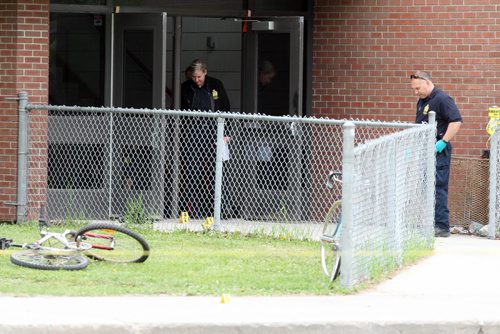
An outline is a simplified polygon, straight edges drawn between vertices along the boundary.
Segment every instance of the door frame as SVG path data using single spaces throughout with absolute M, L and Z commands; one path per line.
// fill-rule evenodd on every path
M 250 22 L 250 27 L 248 32 L 244 33 L 243 44 L 244 42 L 242 76 L 243 80 L 242 85 L 242 112 L 247 113 L 257 113 L 258 62 L 259 64 L 258 53 L 258 41 L 260 33 L 286 33 L 290 34 L 289 83 L 289 106 L 288 115 L 293 116 L 303 116 L 303 95 L 304 29 L 304 19 L 301 15 L 296 17 L 278 17 L 260 18 L 256 21 Z M 293 109 L 296 104 L 296 110 Z
M 166 153 L 162 145 L 158 146 L 156 142 L 163 142 L 165 134 L 165 118 L 157 115 L 152 117 L 148 115 L 144 117 L 140 116 L 134 120 L 136 126 L 150 130 L 150 136 L 145 143 L 135 143 L 130 138 L 124 142 L 116 142 L 110 139 L 109 163 L 108 167 L 109 173 L 108 201 L 109 215 L 123 215 L 129 201 L 137 198 L 137 194 L 142 194 L 145 208 L 152 210 L 155 214 L 162 215 L 164 210 L 164 195 L 163 178 L 165 157 Z M 115 107 L 130 107 L 123 105 L 124 63 L 125 56 L 124 43 L 124 34 L 126 30 L 146 30 L 153 31 L 153 65 L 151 70 L 152 88 L 152 108 L 165 109 L 166 75 L 166 50 L 167 16 L 166 12 L 158 13 L 127 13 L 111 14 L 109 62 L 109 105 Z M 151 189 L 125 189 L 120 181 L 123 177 L 123 157 L 127 150 L 126 145 L 140 145 L 144 146 L 140 149 L 150 153 L 152 160 L 163 162 L 157 170 L 150 170 Z M 130 120 L 126 117 L 114 118 L 111 113 L 109 134 L 113 138 L 115 129 L 128 129 Z
M 153 64 L 152 75 L 153 89 L 152 104 L 153 108 L 165 109 L 166 71 L 166 45 L 167 23 L 167 13 L 162 13 L 135 13 L 111 14 L 111 26 L 109 66 L 110 70 L 109 77 L 109 92 L 110 106 L 122 107 L 123 83 L 123 70 L 124 56 L 123 35 L 125 30 L 131 28 L 135 30 L 153 30 Z
M 293 136 L 293 140 L 284 142 L 281 138 L 276 138 L 276 128 L 283 134 L 288 133 L 289 124 L 278 122 L 270 124 L 266 122 L 254 125 L 250 128 L 243 130 L 250 133 L 255 130 L 255 136 L 250 134 L 250 140 L 259 139 L 255 142 L 251 142 L 248 147 L 261 147 L 272 154 L 264 161 L 251 161 L 247 160 L 240 162 L 246 164 L 254 164 L 249 174 L 247 191 L 239 193 L 244 203 L 252 203 L 252 205 L 244 204 L 241 209 L 244 217 L 248 219 L 262 219 L 266 213 L 255 210 L 256 205 L 254 196 L 258 193 L 258 201 L 265 207 L 272 210 L 283 204 L 280 200 L 287 199 L 286 205 L 299 207 L 298 203 L 303 199 L 305 191 L 300 187 L 302 175 L 302 156 L 304 152 L 295 148 L 302 147 L 304 138 L 300 135 Z M 271 18 L 261 18 L 250 23 L 249 31 L 244 34 L 244 42 L 242 78 L 242 113 L 261 113 L 258 109 L 258 91 L 259 61 L 264 60 L 259 58 L 259 34 L 285 33 L 289 34 L 288 112 L 286 116 L 303 116 L 303 103 L 304 17 L 273 17 Z M 287 179 L 283 189 L 271 191 L 259 185 L 260 173 L 273 173 L 273 171 Z M 280 169 L 277 160 L 283 159 L 283 153 L 293 162 L 285 169 Z

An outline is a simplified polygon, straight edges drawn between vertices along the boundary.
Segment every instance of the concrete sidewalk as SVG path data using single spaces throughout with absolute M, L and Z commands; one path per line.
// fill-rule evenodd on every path
M 136 297 L 1 297 L 0 310 L 0 334 L 47 333 L 55 334 L 62 333 L 84 334 L 95 333 L 258 333 L 343 333 L 347 334 L 368 333 L 500 333 L 500 272 L 497 268 L 500 263 L 500 241 L 461 236 L 453 236 L 449 238 L 436 240 L 436 254 L 409 268 L 405 269 L 394 277 L 369 290 L 355 295 L 318 297 L 311 296 L 293 297 L 233 297 L 229 303 L 221 304 L 221 297 L 172 297 L 168 296 Z

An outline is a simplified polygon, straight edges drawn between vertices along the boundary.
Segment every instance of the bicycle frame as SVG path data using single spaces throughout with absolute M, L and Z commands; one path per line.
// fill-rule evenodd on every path
M 69 230 L 64 231 L 66 232 L 60 233 L 44 231 L 41 232 L 41 238 L 37 240 L 33 243 L 27 243 L 21 244 L 11 243 L 10 246 L 41 251 L 42 253 L 55 255 L 74 254 L 79 252 L 83 252 L 91 248 L 91 245 L 86 243 L 70 241 L 67 236 L 72 232 Z M 54 239 L 60 243 L 61 247 L 51 246 L 44 245 L 48 242 Z
M 106 250 L 113 250 L 114 248 L 115 242 L 115 238 L 111 236 L 107 235 L 89 232 L 88 232 L 84 234 L 86 235 L 84 236 L 90 237 L 110 240 L 110 245 L 108 246 L 93 244 L 92 243 L 91 248 L 101 249 Z
M 327 178 L 326 185 L 328 189 L 333 189 L 334 185 L 335 182 L 342 183 L 342 180 L 339 178 L 342 176 L 342 172 L 332 171 L 331 171 L 328 176 Z
M 324 219 L 323 232 L 320 238 L 321 246 L 321 261 L 323 272 L 326 276 L 328 276 L 331 282 L 337 278 L 340 272 L 340 266 L 341 262 L 340 253 L 340 239 L 342 227 L 341 211 L 342 201 L 337 199 L 330 207 Z M 342 173 L 335 171 L 331 171 L 327 178 L 326 187 L 333 190 L 335 182 L 342 183 L 341 177 Z

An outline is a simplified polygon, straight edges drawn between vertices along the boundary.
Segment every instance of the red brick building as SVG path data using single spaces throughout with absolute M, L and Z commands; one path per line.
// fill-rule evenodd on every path
M 14 99 L 20 91 L 28 91 L 32 103 L 48 103 L 49 41 L 49 1 L 6 1 L 0 3 L 0 134 L 0 221 L 12 221 L 16 219 L 17 187 L 17 154 L 18 132 L 17 124 L 18 118 L 17 103 Z M 30 155 L 28 184 L 29 204 L 30 209 L 39 207 L 40 203 L 46 201 L 47 167 L 47 115 L 40 112 L 34 112 L 30 117 Z
M 383 1 L 374 6 L 365 1 L 339 1 L 317 0 L 314 7 L 313 85 L 313 115 L 329 115 L 365 118 L 413 120 L 416 100 L 408 85 L 408 75 L 416 69 L 423 69 L 431 72 L 434 82 L 452 96 L 461 110 L 464 122 L 460 133 L 454 141 L 455 154 L 479 158 L 487 145 L 486 124 L 488 120 L 488 107 L 499 103 L 500 93 L 496 88 L 500 66 L 500 51 L 499 47 L 500 29 L 499 21 L 500 17 L 499 5 L 494 1 Z
M 16 221 L 17 165 L 17 102 L 11 99 L 20 91 L 27 91 L 31 103 L 74 104 L 71 96 L 61 100 L 48 98 L 59 94 L 60 89 L 55 90 L 56 80 L 49 86 L 49 73 L 65 66 L 57 67 L 59 59 L 50 55 L 51 38 L 60 38 L 60 47 L 64 30 L 79 25 L 79 19 L 91 13 L 93 21 L 89 29 L 103 30 L 98 37 L 104 42 L 102 57 L 107 57 L 108 39 L 105 27 L 110 24 L 111 13 L 167 12 L 170 18 L 189 17 L 205 17 L 221 19 L 227 16 L 235 17 L 236 24 L 244 26 L 238 34 L 243 46 L 238 51 L 243 60 L 246 50 L 245 25 L 251 17 L 300 17 L 304 19 L 303 34 L 305 43 L 296 50 L 290 46 L 290 52 L 300 52 L 303 61 L 301 82 L 304 102 L 300 114 L 323 117 L 413 121 L 416 99 L 409 85 L 409 74 L 416 69 L 423 69 L 431 72 L 434 82 L 454 97 L 462 113 L 464 123 L 459 134 L 454 141 L 455 157 L 480 160 L 484 149 L 488 149 L 486 128 L 488 107 L 500 103 L 500 93 L 496 89 L 498 75 L 500 71 L 500 5 L 494 0 L 455 1 L 389 0 L 375 2 L 354 0 L 276 1 L 243 0 L 187 1 L 175 0 L 155 1 L 55 0 L 3 0 L 0 6 L 0 221 Z M 34 111 L 30 116 L 30 169 L 28 185 L 28 218 L 36 217 L 37 209 L 46 199 L 47 177 L 47 114 Z M 96 98 L 100 105 L 107 105 L 106 87 L 101 86 L 103 97 Z M 245 89 L 237 84 L 234 97 Z M 236 77 L 245 82 L 245 69 Z M 108 81 L 103 71 L 99 81 Z M 239 102 L 245 112 L 245 103 L 243 97 Z M 452 184 L 460 183 L 459 176 L 454 180 L 452 175 Z

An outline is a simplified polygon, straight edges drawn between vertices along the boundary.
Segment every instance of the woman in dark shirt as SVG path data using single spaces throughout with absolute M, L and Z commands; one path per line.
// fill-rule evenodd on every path
M 184 117 L 181 122 L 181 158 L 182 188 L 180 200 L 181 211 L 188 211 L 192 218 L 202 218 L 213 216 L 216 142 L 217 120 L 213 118 L 197 117 Z M 221 81 L 207 75 L 207 65 L 202 61 L 196 58 L 185 71 L 191 77 L 181 85 L 181 106 L 182 110 L 201 111 L 230 111 L 230 103 L 225 89 Z M 229 143 L 230 137 L 224 137 L 225 143 Z

